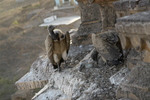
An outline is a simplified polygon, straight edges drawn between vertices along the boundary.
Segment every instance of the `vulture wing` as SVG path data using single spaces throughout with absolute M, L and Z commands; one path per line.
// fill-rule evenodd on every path
M 50 35 L 49 34 L 46 38 L 45 42 L 45 46 L 47 55 L 53 65 L 55 62 L 54 63 L 53 52 L 53 41 Z
M 67 53 L 68 53 L 70 46 L 70 35 L 68 31 L 66 33 L 66 39 L 67 49 Z

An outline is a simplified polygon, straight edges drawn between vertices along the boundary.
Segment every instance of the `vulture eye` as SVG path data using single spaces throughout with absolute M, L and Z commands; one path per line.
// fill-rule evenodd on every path
M 61 35 L 61 38 L 64 38 L 64 35 Z

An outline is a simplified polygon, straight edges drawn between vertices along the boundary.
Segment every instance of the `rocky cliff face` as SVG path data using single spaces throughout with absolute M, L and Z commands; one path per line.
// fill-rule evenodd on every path
M 82 23 L 79 29 L 75 34 L 76 40 L 72 36 L 73 43 L 77 43 L 71 45 L 69 56 L 67 63 L 70 68 L 63 68 L 61 72 L 54 72 L 47 56 L 45 55 L 40 56 L 33 64 L 29 72 L 19 80 L 15 83 L 18 89 L 28 89 L 39 88 L 44 87 L 31 99 L 36 100 L 117 100 L 149 100 L 150 96 L 150 87 L 149 83 L 150 78 L 149 65 L 149 53 L 150 48 L 149 33 L 150 31 L 148 27 L 149 23 L 150 12 L 148 11 L 131 15 L 125 16 L 121 18 L 116 19 L 116 15 L 120 17 L 122 12 L 129 12 L 132 10 L 136 11 L 138 9 L 132 9 L 139 7 L 144 8 L 140 5 L 145 5 L 146 2 L 148 8 L 149 3 L 144 0 L 136 0 L 131 1 L 127 0 L 120 0 L 119 2 L 115 2 L 113 7 L 112 1 L 108 0 L 99 1 L 97 0 L 78 0 L 81 12 Z M 92 32 L 92 39 L 93 45 L 86 44 L 92 42 L 86 37 L 90 38 Z M 122 7 L 121 11 L 115 10 L 118 7 Z M 83 40 L 81 45 L 78 39 Z M 91 6 L 94 6 L 93 9 L 90 9 Z M 85 28 L 89 29 L 88 33 Z M 87 7 L 89 10 L 85 11 Z M 88 16 L 89 20 L 85 18 Z M 95 25 L 97 27 L 90 27 Z M 92 29 L 87 28 L 89 27 Z
M 18 81 L 16 83 L 16 87 L 17 85 L 18 89 L 28 89 L 39 88 L 45 85 L 32 99 L 35 100 L 82 100 L 97 100 L 105 98 L 106 99 L 115 100 L 115 91 L 114 93 L 115 87 L 110 83 L 109 78 L 110 76 L 117 72 L 117 70 L 116 68 L 106 67 L 106 66 L 94 68 L 83 68 L 81 72 L 79 72 L 80 64 L 81 66 L 82 61 L 87 60 L 90 58 L 90 54 L 88 54 L 81 62 L 74 67 L 72 68 L 63 68 L 62 72 L 54 72 L 53 68 L 52 70 L 52 65 L 50 64 L 48 59 L 46 55 L 41 56 L 35 61 L 31 67 L 31 68 L 30 72 L 29 72 Z M 44 84 L 43 82 L 44 80 Z

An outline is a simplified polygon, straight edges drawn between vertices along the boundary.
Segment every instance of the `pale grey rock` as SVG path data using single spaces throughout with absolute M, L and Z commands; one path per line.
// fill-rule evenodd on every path
M 124 80 L 126 76 L 130 71 L 127 67 L 123 67 L 122 69 L 115 74 L 109 78 L 111 83 L 112 84 L 116 85 L 120 85 L 120 83 Z
M 150 4 L 149 0 L 119 0 L 121 1 L 117 1 L 113 3 L 114 5 L 115 10 L 120 11 L 125 11 L 130 10 L 139 9 L 143 7 L 146 8 L 150 6 Z
M 112 84 L 118 85 L 118 87 L 116 91 L 116 95 L 117 99 L 122 100 L 149 100 L 150 96 L 150 89 L 149 91 L 150 85 L 149 81 L 150 79 L 150 70 L 149 63 L 140 62 L 139 61 L 140 65 L 132 68 L 131 71 L 127 68 L 124 68 L 111 77 L 110 80 Z
M 114 88 L 109 81 L 109 77 L 115 73 L 116 71 L 110 72 L 112 71 L 105 67 L 93 68 L 87 68 L 83 70 L 84 72 L 84 74 L 78 72 L 79 64 L 78 64 L 73 68 L 63 68 L 61 73 L 53 71 L 51 64 L 49 64 L 48 58 L 45 56 L 40 56 L 33 64 L 29 73 L 33 73 L 29 75 L 31 76 L 30 77 L 25 75 L 25 76 L 16 82 L 16 84 L 19 88 L 17 89 L 22 89 L 29 88 L 31 89 L 39 87 L 37 84 L 41 84 L 32 78 L 34 76 L 38 76 L 37 79 L 40 78 L 45 79 L 47 82 L 43 88 L 31 99 L 36 100 L 82 100 L 97 100 L 105 98 L 113 100 L 115 100 L 115 93 Z M 90 54 L 88 54 L 83 60 L 89 59 L 90 58 Z M 18 85 L 21 83 L 23 85 Z

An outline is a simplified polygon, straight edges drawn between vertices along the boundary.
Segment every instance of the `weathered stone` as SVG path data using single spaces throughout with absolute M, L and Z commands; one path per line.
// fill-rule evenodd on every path
M 100 22 L 95 22 L 97 23 L 84 24 L 80 24 L 80 26 L 78 30 L 78 34 L 82 36 L 83 35 L 87 35 L 92 33 L 93 32 L 100 32 L 102 29 L 101 25 L 102 27 L 102 23 Z
M 150 6 L 150 4 L 149 0 L 139 0 L 138 5 L 140 6 L 138 7 Z
M 149 82 L 150 78 L 150 69 L 149 64 L 145 63 L 143 63 L 139 66 L 137 66 L 133 68 L 129 74 L 127 74 L 122 82 L 119 86 L 118 90 L 117 91 L 117 98 L 124 98 L 122 97 L 130 98 L 134 100 L 149 100 L 150 96 L 150 89 L 149 91 L 150 85 L 150 80 Z
M 148 27 L 150 24 L 150 23 L 146 23 L 148 22 L 144 23 L 136 22 L 138 23 L 132 22 L 134 23 L 130 22 L 132 23 L 125 23 L 127 22 L 119 23 L 119 21 L 116 25 L 116 28 L 117 32 L 123 32 L 129 34 L 129 33 L 137 35 L 135 34 L 137 34 L 141 35 L 139 34 L 144 35 L 150 35 L 149 31 L 150 31 Z M 146 26 L 145 28 L 145 23 L 146 25 Z
M 79 2 L 90 3 L 95 3 L 102 4 L 111 3 L 115 1 L 119 1 L 117 0 L 75 0 Z
M 129 1 L 131 9 L 133 9 L 137 6 L 137 2 L 139 1 L 136 0 L 131 0 Z
M 93 33 L 101 32 L 103 30 L 107 30 L 108 27 L 114 27 L 116 22 L 116 16 L 114 8 L 113 8 L 111 3 L 113 2 L 112 0 L 108 0 L 104 1 L 94 0 L 93 2 L 89 3 L 88 4 L 88 0 L 78 0 L 79 6 L 81 13 L 81 22 L 78 32 L 78 34 L 83 35 Z M 101 4 L 102 1 L 105 4 Z
M 117 10 L 122 10 L 121 3 L 121 1 L 117 1 L 113 3 L 114 9 Z
M 91 35 L 89 34 L 80 35 L 78 34 L 79 30 L 78 32 L 75 32 L 75 34 L 71 35 L 72 44 L 74 45 L 78 45 L 82 44 L 83 45 L 92 44 L 91 39 Z
M 123 91 L 119 88 L 118 87 L 116 94 L 117 98 L 120 100 L 141 100 L 139 98 L 135 96 L 136 95 L 128 91 Z M 124 98 L 125 99 L 120 99 L 120 98 Z
M 133 48 L 129 48 L 129 51 L 126 52 L 129 52 L 125 55 L 126 61 L 126 65 L 129 69 L 133 69 L 131 68 L 138 66 L 142 60 L 142 56 L 141 58 L 142 53 L 138 51 Z
M 141 46 L 142 46 L 140 37 L 137 35 L 133 36 L 131 36 L 131 40 L 130 38 L 132 46 L 136 49 L 135 50 L 139 51 L 140 49 L 141 51 Z
M 149 10 L 150 6 L 150 4 L 148 0 L 119 0 L 121 1 L 117 1 L 113 3 L 114 7 L 114 8 L 116 11 L 117 16 L 118 18 L 121 17 L 137 13 L 144 11 L 145 11 Z
M 106 6 L 101 6 L 100 11 L 101 9 L 101 13 L 102 27 L 103 31 L 104 30 L 109 27 L 114 27 L 116 22 L 116 16 L 115 11 L 113 7 L 109 5 L 104 5 Z
M 131 43 L 130 38 L 126 36 L 123 34 L 119 34 L 119 36 L 121 40 L 122 49 L 128 49 L 132 47 Z
M 150 63 L 150 52 L 146 51 L 143 51 L 143 61 L 149 63 Z
M 122 10 L 128 10 L 129 8 L 129 1 L 125 0 L 126 1 L 122 1 L 121 4 Z
M 115 74 L 109 78 L 109 79 L 111 83 L 111 84 L 120 85 L 120 84 L 124 79 L 126 75 L 130 72 L 130 69 L 126 68 L 128 67 L 123 67 L 122 69 Z
M 110 74 L 107 67 L 91 68 L 85 69 L 83 70 L 84 74 L 79 72 L 78 73 L 79 64 L 78 64 L 73 68 L 64 68 L 62 72 L 54 72 L 54 71 L 51 67 L 47 61 L 48 58 L 45 58 L 45 56 L 41 57 L 39 57 L 34 63 L 35 66 L 36 64 L 36 68 L 34 71 L 36 76 L 40 75 L 44 78 L 48 79 L 48 83 L 31 99 L 36 100 L 46 100 L 48 99 L 55 100 L 96 100 L 103 99 L 104 97 L 107 99 L 115 100 L 114 97 L 114 90 L 113 92 L 114 87 L 110 84 L 108 77 L 109 77 L 117 71 L 110 71 Z M 90 54 L 88 54 L 82 61 L 90 58 Z M 26 76 L 26 78 L 31 79 L 29 78 L 33 76 L 31 75 L 30 75 L 30 77 Z M 110 91 L 113 95 L 111 95 L 109 93 Z M 37 77 L 37 79 L 39 78 L 41 77 Z M 33 70 L 33 68 L 30 69 Z M 45 69 L 46 67 L 47 69 L 47 70 Z M 28 82 L 31 83 L 31 81 Z M 38 70 L 40 69 L 41 71 Z
M 149 62 L 148 58 L 150 57 L 148 57 L 150 50 L 150 40 L 149 42 L 150 34 L 150 27 L 149 29 L 150 23 L 150 11 L 145 11 L 147 12 L 143 12 L 120 18 L 117 19 L 116 27 L 116 31 L 121 34 L 119 34 L 119 35 L 121 42 L 122 48 L 128 50 L 126 49 L 133 48 L 137 51 L 139 52 L 146 51 L 145 53 L 141 53 L 140 57 L 143 57 L 143 61 L 148 62 Z
M 97 32 L 101 31 L 101 18 L 100 9 L 100 5 L 96 3 L 86 4 L 82 2 L 79 2 L 79 7 L 81 14 L 81 22 L 80 26 L 78 30 L 78 34 L 81 35 L 89 34 L 93 32 Z
M 126 98 L 121 98 L 119 99 L 117 100 L 132 100 L 134 99 Z
M 148 40 L 150 37 L 146 35 L 144 36 L 145 35 L 140 36 L 142 35 L 133 35 L 123 34 L 119 34 L 119 36 L 121 40 L 121 44 L 123 49 L 127 49 L 132 48 L 137 49 L 135 50 L 140 51 L 145 50 L 150 51 L 150 47 L 148 46 L 150 46 L 149 42 L 150 44 L 150 41 Z
M 128 16 L 127 16 L 120 18 L 117 19 L 117 22 L 131 22 L 129 23 L 134 22 L 150 22 L 150 18 L 149 20 L 150 16 L 150 11 L 147 11 L 143 12 L 135 14 Z
M 50 88 L 50 87 L 45 90 L 46 91 L 39 92 L 31 99 L 33 100 L 71 100 L 71 98 L 70 98 L 60 90 L 54 88 Z

